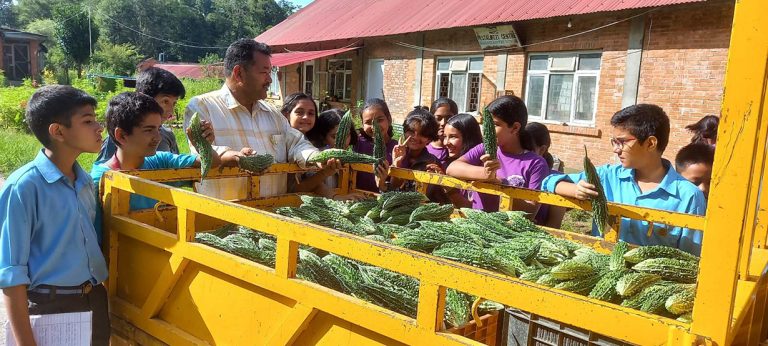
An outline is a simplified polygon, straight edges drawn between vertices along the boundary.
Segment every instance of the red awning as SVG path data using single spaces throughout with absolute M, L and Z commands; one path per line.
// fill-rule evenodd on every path
M 273 66 L 278 67 L 282 67 L 314 59 L 337 54 L 360 48 L 361 47 L 346 47 L 348 48 L 343 48 L 315 51 L 301 51 L 285 53 L 273 53 L 271 60 Z
M 706 0 L 505 0 L 488 0 L 478 1 L 456 0 L 438 0 L 424 1 L 402 0 L 315 0 L 280 23 L 258 36 L 255 40 L 276 46 L 283 45 L 384 36 L 460 27 L 469 27 L 528 20 L 593 13 L 701 2 Z
M 181 63 L 157 63 L 151 66 L 164 69 L 172 73 L 179 78 L 188 78 L 199 79 L 204 77 L 202 66 L 198 64 L 191 63 L 187 64 Z M 213 66 L 209 68 L 221 70 L 223 68 L 220 66 Z

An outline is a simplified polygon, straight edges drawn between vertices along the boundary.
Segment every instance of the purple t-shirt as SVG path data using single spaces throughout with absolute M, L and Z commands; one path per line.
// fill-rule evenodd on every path
M 443 169 L 447 168 L 448 151 L 446 147 L 439 148 L 435 147 L 434 147 L 432 143 L 429 143 L 426 148 L 428 149 L 426 150 L 436 158 Z
M 358 172 L 357 177 L 356 188 L 359 189 L 378 193 L 379 191 L 377 184 L 376 184 L 374 175 L 370 173 Z M 373 155 L 373 140 L 359 134 L 357 142 L 353 149 L 354 152 L 370 155 Z M 386 143 L 386 148 L 385 153 L 388 163 L 392 164 L 392 152 L 397 143 L 395 140 L 391 140 Z
M 504 185 L 539 190 L 544 179 L 549 173 L 549 169 L 545 160 L 534 152 L 527 151 L 521 154 L 516 155 L 505 153 L 499 147 L 496 154 L 501 167 L 497 170 L 496 175 Z M 499 201 L 499 197 L 494 195 L 481 194 L 472 192 L 473 209 L 481 209 L 489 212 L 494 211 L 498 211 Z M 479 144 L 471 149 L 463 156 L 464 160 L 473 165 L 482 166 L 481 156 L 485 154 L 483 144 Z

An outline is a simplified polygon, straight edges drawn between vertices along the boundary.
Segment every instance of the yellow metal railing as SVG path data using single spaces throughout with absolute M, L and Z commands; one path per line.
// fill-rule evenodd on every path
M 658 344 L 680 339 L 693 339 L 687 324 L 523 281 L 514 278 L 347 234 L 236 204 L 169 187 L 146 179 L 161 181 L 192 180 L 199 178 L 199 171 L 195 169 L 134 172 L 127 174 L 114 172 L 105 176 L 105 189 L 112 192 L 111 203 L 119 205 L 126 192 L 137 193 L 177 207 L 177 236 L 143 225 L 130 217 L 127 210 L 112 214 L 108 228 L 113 232 L 126 235 L 173 253 L 195 253 L 198 257 L 182 257 L 209 266 L 209 262 L 242 261 L 217 250 L 192 243 L 195 230 L 195 219 L 205 215 L 227 222 L 241 225 L 274 235 L 278 240 L 277 264 L 274 272 L 252 262 L 249 266 L 284 279 L 295 278 L 297 246 L 303 244 L 414 277 L 421 283 L 418 313 L 415 321 L 401 315 L 393 319 L 400 327 L 400 331 L 387 330 L 387 336 L 409 343 L 415 342 L 409 331 L 416 327 L 423 332 L 419 343 L 430 340 L 445 343 L 455 338 L 439 331 L 443 316 L 445 288 L 452 288 L 619 339 L 640 344 Z M 486 184 L 472 184 L 444 176 L 398 169 L 393 169 L 391 175 L 420 182 L 502 195 L 512 199 L 529 199 L 550 204 L 581 208 L 585 203 L 546 193 Z M 611 203 L 609 212 L 623 216 L 639 216 L 677 226 L 701 227 L 704 218 Z M 576 240 L 605 251 L 609 250 L 612 244 L 597 238 L 550 229 L 555 235 Z M 299 171 L 295 165 L 274 165 L 267 174 Z M 227 169 L 211 174 L 212 179 L 242 175 L 236 169 Z M 352 299 L 349 303 L 367 308 L 365 315 L 373 315 L 382 310 Z M 231 264 L 215 267 L 225 273 L 239 277 L 246 274 L 233 272 L 235 266 Z M 354 165 L 342 172 L 342 176 L 353 177 L 356 169 L 370 167 Z M 311 283 L 301 282 L 303 286 L 314 287 L 327 294 L 338 295 Z M 291 297 L 301 302 L 311 299 L 312 294 Z M 329 306 L 315 307 L 334 314 L 339 312 Z M 367 323 L 362 325 L 375 331 L 381 331 Z M 265 198 L 275 202 L 282 197 Z M 109 257 L 116 258 L 120 255 L 116 252 Z M 258 285 L 264 284 L 258 280 L 251 283 Z

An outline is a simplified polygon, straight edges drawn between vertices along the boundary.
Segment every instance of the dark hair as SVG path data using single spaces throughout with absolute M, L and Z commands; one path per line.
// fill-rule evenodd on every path
M 224 63 L 225 75 L 231 76 L 235 66 L 239 65 L 245 69 L 254 63 L 254 53 L 258 52 L 268 56 L 272 54 L 271 49 L 267 44 L 255 41 L 254 39 L 242 38 L 231 44 L 227 49 L 225 54 Z
M 413 129 L 412 126 L 418 123 L 420 126 L 420 134 L 425 137 L 431 140 L 429 141 L 434 141 L 438 139 L 438 135 L 439 125 L 434 115 L 427 110 L 426 107 L 416 106 L 406 117 L 403 123 L 403 131 L 404 133 Z
M 615 113 L 612 117 L 610 122 L 612 126 L 626 130 L 641 142 L 643 142 L 653 135 L 659 140 L 657 145 L 659 153 L 663 153 L 668 143 L 670 128 L 669 118 L 662 108 L 656 105 L 650 104 L 639 104 L 627 107 Z
M 283 105 L 281 109 L 281 113 L 287 118 L 289 118 L 289 116 L 292 111 L 301 100 L 309 100 L 314 107 L 316 116 L 318 114 L 318 110 L 317 105 L 314 101 L 310 96 L 303 93 L 298 92 L 288 95 L 285 99 Z
M 392 138 L 393 134 L 393 125 L 392 116 L 388 107 L 386 103 L 383 99 L 376 98 L 372 98 L 367 100 L 360 111 L 360 116 L 362 120 L 362 113 L 367 109 L 376 107 L 380 108 L 385 115 L 390 124 L 388 132 L 389 137 Z M 368 137 L 365 131 L 360 131 L 361 135 Z
M 680 149 L 675 158 L 675 167 L 678 172 L 687 168 L 688 166 L 701 163 L 707 165 L 712 166 L 714 161 L 714 149 L 711 145 L 703 143 L 691 143 Z
M 452 117 L 446 122 L 446 126 L 450 125 L 458 130 L 462 136 L 462 148 L 459 157 L 468 152 L 468 151 L 482 142 L 482 135 L 480 126 L 475 117 L 467 113 L 461 113 Z
M 305 134 L 309 141 L 318 148 L 324 147 L 324 142 L 325 138 L 331 130 L 340 124 L 341 119 L 345 113 L 345 112 L 339 109 L 330 109 L 319 114 L 315 123 L 315 126 Z M 350 146 L 354 146 L 357 142 L 357 137 L 355 134 L 354 123 L 350 121 Z
M 554 158 L 551 153 L 547 152 L 545 152 L 543 156 L 547 164 L 549 169 L 552 170 L 554 166 Z
M 524 127 L 529 134 L 533 143 L 536 147 L 547 146 L 551 146 L 551 139 L 549 131 L 547 127 L 543 124 L 535 122 L 531 122 L 533 123 L 529 123 Z
M 702 118 L 698 121 L 685 127 L 688 130 L 694 133 L 691 143 L 706 143 L 706 139 L 716 140 L 719 122 L 719 117 L 712 115 L 707 115 Z
M 527 108 L 524 103 L 519 97 L 511 95 L 504 95 L 491 102 L 487 107 L 487 109 L 493 116 L 498 118 L 505 122 L 508 126 L 512 126 L 515 122 L 521 125 L 518 136 L 521 146 L 527 150 L 533 150 L 533 145 L 530 134 L 526 131 L 526 127 L 528 118 L 528 113 Z
M 153 98 L 160 94 L 165 94 L 181 98 L 184 98 L 186 93 L 185 88 L 180 80 L 172 73 L 163 69 L 155 67 L 150 67 L 143 71 L 137 76 L 136 83 L 136 91 L 143 93 Z
M 89 105 L 96 107 L 98 102 L 91 96 L 82 90 L 66 85 L 52 85 L 39 88 L 31 97 L 28 101 L 25 116 L 25 120 L 31 131 L 42 145 L 48 148 L 51 143 L 49 132 L 49 126 L 54 123 L 57 123 L 67 127 L 71 126 L 71 120 L 78 108 Z
M 106 113 L 106 122 L 109 135 L 116 145 L 120 147 L 120 143 L 115 139 L 115 130 L 119 128 L 129 134 L 131 134 L 134 128 L 140 125 L 147 115 L 152 113 L 163 114 L 163 110 L 159 104 L 150 96 L 136 92 L 124 92 L 112 98 L 109 102 Z
M 451 99 L 446 97 L 441 97 L 432 102 L 431 106 L 429 110 L 433 114 L 436 112 L 439 107 L 448 105 L 453 115 L 459 114 L 458 113 L 458 107 L 456 103 Z

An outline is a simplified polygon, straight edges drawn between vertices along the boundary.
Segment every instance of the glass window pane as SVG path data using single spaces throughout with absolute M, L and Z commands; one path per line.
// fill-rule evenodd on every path
M 440 76 L 439 80 L 438 93 L 438 97 L 448 97 L 449 85 L 449 81 L 450 81 L 448 73 L 441 73 Z
M 575 67 L 575 63 L 576 57 L 574 56 L 554 56 L 552 59 L 552 63 L 550 69 L 560 71 L 573 71 Z
M 526 97 L 526 105 L 530 116 L 541 116 L 542 105 L 544 92 L 544 88 L 545 76 L 530 76 L 529 81 L 529 86 L 528 91 Z
M 482 71 L 483 69 L 483 58 L 479 57 L 481 58 L 471 58 L 470 61 L 469 70 L 474 71 Z
M 438 59 L 437 69 L 441 71 L 445 71 L 449 70 L 450 62 L 450 60 L 448 59 Z
M 463 73 L 459 74 L 453 74 L 451 77 L 451 85 L 450 98 L 454 100 L 457 104 L 460 112 L 465 112 L 465 107 L 467 91 L 467 75 Z
M 345 90 L 344 99 L 348 99 L 351 97 L 352 85 L 352 75 L 348 73 L 349 74 L 345 74 Z
M 548 56 L 544 55 L 535 55 L 530 57 L 529 70 L 547 70 L 548 66 L 547 67 L 548 61 Z
M 479 73 L 473 73 L 469 75 L 469 98 L 467 107 L 466 111 L 471 112 L 475 111 L 478 109 L 480 90 L 480 83 L 481 79 Z
M 350 60 L 346 60 L 345 63 L 345 70 L 352 70 L 352 61 Z
M 568 122 L 570 119 L 570 115 L 572 103 L 573 78 L 573 74 L 555 74 L 550 76 L 547 103 L 546 119 L 561 122 Z
M 575 119 L 589 121 L 593 119 L 594 111 L 594 107 L 596 96 L 596 88 L 597 76 L 582 76 L 578 78 L 575 111 Z
M 579 56 L 579 65 L 578 70 L 600 70 L 601 56 L 600 52 L 595 54 L 583 54 Z

